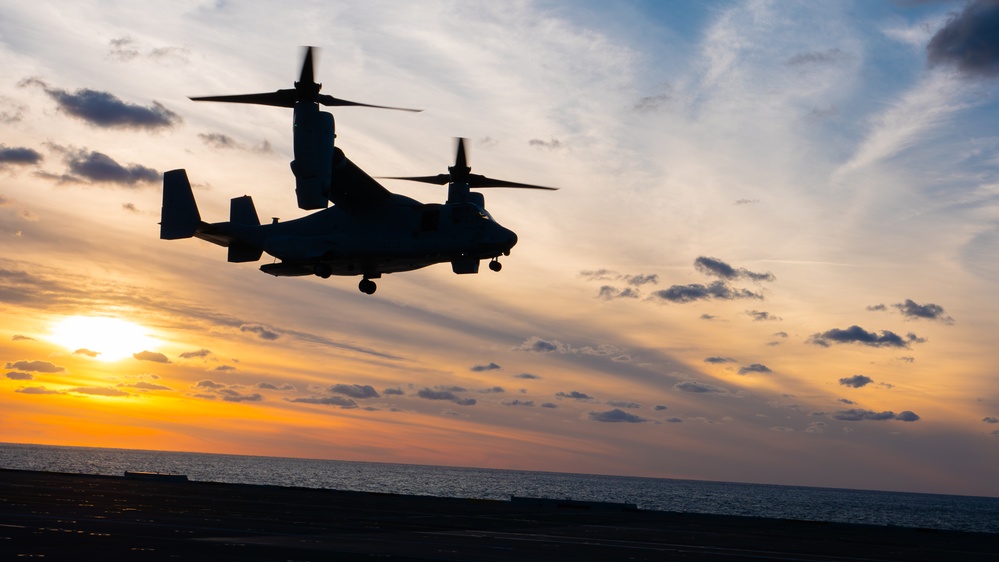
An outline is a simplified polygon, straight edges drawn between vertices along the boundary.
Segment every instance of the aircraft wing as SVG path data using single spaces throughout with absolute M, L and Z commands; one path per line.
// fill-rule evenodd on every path
M 383 205 L 389 201 L 392 193 L 347 158 L 339 148 L 335 148 L 331 181 L 330 200 L 337 206 L 349 208 Z

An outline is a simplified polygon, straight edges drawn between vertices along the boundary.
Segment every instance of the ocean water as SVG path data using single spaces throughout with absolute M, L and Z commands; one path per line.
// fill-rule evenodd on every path
M 941 495 L 668 479 L 396 464 L 137 450 L 9 444 L 0 444 L 0 468 L 111 475 L 121 475 L 126 471 L 151 471 L 186 474 L 191 480 L 217 482 L 287 486 L 431 496 L 507 500 L 510 496 L 630 503 L 646 510 L 717 514 L 999 533 L 999 498 Z

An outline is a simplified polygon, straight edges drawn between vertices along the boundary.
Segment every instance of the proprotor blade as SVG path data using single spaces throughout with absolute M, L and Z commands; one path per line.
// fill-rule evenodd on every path
M 313 47 L 309 45 L 306 49 L 299 80 L 296 86 L 300 84 L 305 85 L 316 85 L 314 77 Z
M 317 102 L 326 106 L 356 106 L 397 110 L 412 112 L 421 112 L 424 110 L 418 109 L 405 108 L 368 104 L 340 99 L 329 95 L 323 94 L 316 97 Z
M 293 108 L 298 98 L 298 94 L 296 90 L 292 89 L 284 89 L 273 92 L 252 94 L 194 97 L 188 98 L 194 101 L 204 101 L 238 103 L 264 105 L 280 107 Z
M 402 177 L 380 177 L 380 179 L 392 179 L 412 181 L 434 184 L 443 185 L 450 183 L 451 179 L 450 174 L 440 174 L 435 176 Z

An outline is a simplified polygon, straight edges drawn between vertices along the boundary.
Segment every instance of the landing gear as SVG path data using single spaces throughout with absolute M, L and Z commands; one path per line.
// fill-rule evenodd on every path
M 314 274 L 324 279 L 328 279 L 332 274 L 332 268 L 329 264 L 319 263 L 314 268 Z
M 360 281 L 359 286 L 359 290 L 364 293 L 370 295 L 375 293 L 377 286 L 374 282 L 367 278 L 365 278 Z
M 494 258 L 493 260 L 489 262 L 489 269 L 495 272 L 499 272 L 502 268 L 502 264 L 498 261 L 499 260 Z

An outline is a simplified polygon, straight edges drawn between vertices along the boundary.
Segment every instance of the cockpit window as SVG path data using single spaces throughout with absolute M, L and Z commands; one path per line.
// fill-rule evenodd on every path
M 455 224 L 465 224 L 475 220 L 491 220 L 491 217 L 483 210 L 474 205 L 463 204 L 461 205 L 455 205 L 452 211 L 452 219 Z

